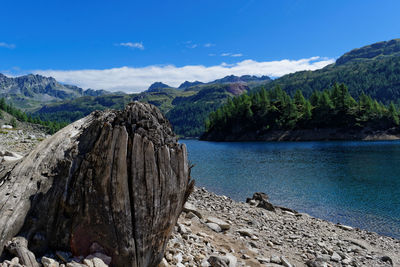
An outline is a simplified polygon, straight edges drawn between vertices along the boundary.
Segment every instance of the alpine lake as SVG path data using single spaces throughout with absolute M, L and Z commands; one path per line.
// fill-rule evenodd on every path
M 326 220 L 376 232 L 383 235 L 400 238 L 400 141 L 335 141 L 313 142 L 210 142 L 194 140 L 179 140 L 187 145 L 189 161 L 195 165 L 192 170 L 192 176 L 196 181 L 197 187 L 203 187 L 218 194 L 227 196 L 237 201 L 244 201 L 255 192 L 263 192 L 267 194 L 273 204 L 290 208 Z

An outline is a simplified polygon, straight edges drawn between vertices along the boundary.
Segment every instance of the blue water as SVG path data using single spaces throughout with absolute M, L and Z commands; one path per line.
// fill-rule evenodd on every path
M 196 181 L 197 186 L 203 186 L 211 191 L 228 196 L 238 201 L 245 201 L 246 197 L 251 197 L 254 192 L 264 192 L 268 194 L 273 204 L 289 207 L 301 212 L 305 212 L 316 217 L 377 232 L 384 235 L 400 238 L 400 141 L 364 142 L 360 141 L 348 142 L 260 142 L 221 143 L 192 140 L 180 140 L 187 145 L 190 162 L 196 165 L 192 170 L 192 176 Z

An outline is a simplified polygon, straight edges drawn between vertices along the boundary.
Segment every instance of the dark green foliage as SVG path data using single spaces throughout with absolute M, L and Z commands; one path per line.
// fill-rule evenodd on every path
M 229 84 L 217 84 L 213 85 L 205 85 L 198 93 L 185 97 L 176 97 L 172 102 L 173 108 L 165 114 L 173 126 L 175 133 L 187 137 L 199 137 L 205 130 L 205 126 L 206 120 L 209 114 L 214 111 L 223 104 L 236 93 L 240 93 L 246 89 Z
M 186 137 L 196 137 L 201 135 L 205 130 L 205 121 L 210 113 L 216 110 L 220 105 L 220 103 L 209 103 L 211 104 L 203 103 L 193 103 L 195 104 L 186 103 L 175 107 L 166 114 L 167 117 L 173 126 L 175 132 Z
M 267 91 L 263 88 L 257 92 L 253 92 L 249 94 L 244 94 L 229 101 L 210 115 L 207 121 L 205 137 L 211 133 L 218 133 L 220 136 L 253 132 L 260 134 L 264 134 L 271 130 L 289 130 L 300 129 L 333 128 L 359 129 L 363 127 L 368 127 L 375 130 L 380 130 L 398 126 L 399 124 L 399 114 L 397 109 L 393 102 L 388 106 L 374 100 L 369 96 L 362 94 L 357 102 L 350 94 L 347 87 L 343 84 L 335 84 L 330 90 L 320 91 L 314 91 L 310 98 L 306 99 L 299 90 L 295 92 L 293 99 L 277 85 L 273 90 Z
M 44 121 L 37 117 L 33 117 L 20 110 L 16 108 L 11 105 L 7 104 L 4 98 L 0 98 L 0 114 L 2 110 L 13 116 L 9 123 L 15 128 L 19 125 L 18 124 L 17 120 L 21 122 L 27 122 L 41 125 L 46 127 L 48 132 L 48 133 L 52 134 L 56 132 L 60 129 L 66 126 L 68 123 L 63 122 L 45 121 Z
M 70 123 L 90 114 L 93 110 L 103 110 L 107 108 L 114 109 L 121 109 L 133 98 L 126 95 L 107 95 L 95 97 L 91 96 L 87 96 L 67 101 L 60 103 L 49 105 L 45 105 L 34 114 L 43 120 L 62 122 L 66 122 Z
M 17 122 L 15 118 L 14 117 L 10 120 L 9 124 L 14 128 L 18 127 L 17 126 Z

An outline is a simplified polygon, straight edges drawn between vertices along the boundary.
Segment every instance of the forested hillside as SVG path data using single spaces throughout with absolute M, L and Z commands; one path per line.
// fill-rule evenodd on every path
M 313 129 L 336 128 L 348 130 L 356 130 L 368 128 L 372 130 L 385 130 L 399 125 L 399 116 L 398 111 L 394 104 L 385 105 L 365 94 L 361 94 L 358 101 L 353 98 L 344 84 L 335 84 L 330 90 L 314 91 L 309 99 L 305 98 L 300 90 L 297 90 L 293 97 L 290 96 L 278 86 L 269 91 L 263 89 L 258 92 L 253 92 L 249 94 L 244 94 L 231 100 L 211 114 L 207 122 L 207 129 L 202 138 L 208 140 L 215 140 L 224 141 L 228 135 L 234 140 L 236 135 L 237 139 L 245 140 L 247 135 L 267 136 L 269 132 L 280 130 Z
M 16 108 L 12 105 L 7 103 L 6 102 L 4 98 L 0 98 L 0 119 L 3 119 L 4 116 L 3 112 L 5 112 L 13 116 L 11 120 L 7 122 L 9 124 L 15 128 L 18 127 L 19 122 L 26 122 L 36 124 L 43 126 L 47 131 L 48 133 L 52 134 L 59 130 L 67 125 L 67 123 L 48 120 L 43 120 L 37 117 L 32 116 Z
M 357 98 L 364 93 L 369 95 L 377 100 L 387 104 L 400 98 L 400 39 L 396 39 L 386 42 L 381 42 L 350 51 L 342 56 L 334 63 L 322 69 L 314 71 L 302 71 L 286 75 L 266 85 L 266 89 L 271 89 L 278 85 L 285 91 L 293 96 L 297 90 L 301 90 L 305 96 L 309 97 L 316 90 L 324 90 L 331 87 L 335 82 L 346 84 L 352 96 Z

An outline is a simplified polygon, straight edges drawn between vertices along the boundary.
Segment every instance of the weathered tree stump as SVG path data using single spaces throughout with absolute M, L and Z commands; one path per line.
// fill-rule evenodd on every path
M 26 239 L 22 237 L 16 237 L 6 243 L 6 248 L 10 253 L 19 258 L 21 264 L 25 266 L 34 267 L 39 267 L 39 265 L 37 261 L 36 260 L 35 256 L 32 252 L 28 250 L 28 243 Z
M 29 249 L 38 255 L 50 250 L 68 250 L 77 255 L 88 255 L 90 246 L 95 242 L 100 244 L 111 257 L 113 266 L 156 266 L 162 258 L 167 241 L 193 185 L 190 179 L 190 172 L 185 144 L 178 144 L 169 123 L 156 107 L 138 102 L 130 103 L 123 111 L 95 112 L 63 129 L 48 139 L 40 143 L 35 150 L 15 165 L 0 167 L 0 255 L 7 241 L 18 235 L 25 237 L 29 242 Z

